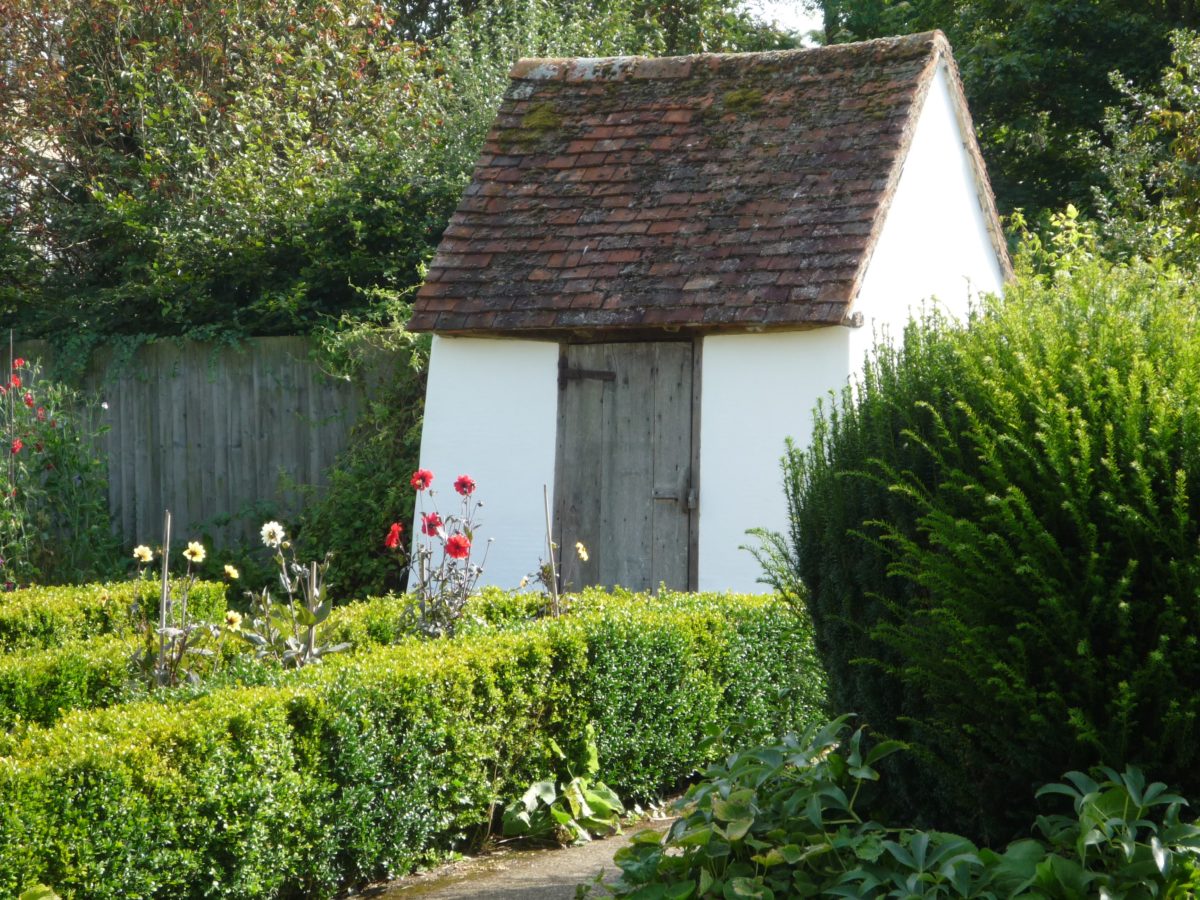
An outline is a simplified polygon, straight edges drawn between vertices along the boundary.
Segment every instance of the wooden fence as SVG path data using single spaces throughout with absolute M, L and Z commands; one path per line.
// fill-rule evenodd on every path
M 362 387 L 325 375 L 309 357 L 309 339 L 296 337 L 254 338 L 235 348 L 198 343 L 155 343 L 138 348 L 132 359 L 113 366 L 112 353 L 100 352 L 92 359 L 83 381 L 86 388 L 99 392 L 108 407 L 100 412 L 108 429 L 103 442 L 108 461 L 110 510 L 115 530 L 129 543 L 160 541 L 164 508 L 173 511 L 173 534 L 182 540 L 208 534 L 218 546 L 242 539 L 255 539 L 266 514 L 284 521 L 297 511 L 298 485 L 322 486 L 338 453 L 346 446 L 351 427 L 365 403 Z M 16 347 L 18 355 L 45 356 L 46 347 L 26 343 Z

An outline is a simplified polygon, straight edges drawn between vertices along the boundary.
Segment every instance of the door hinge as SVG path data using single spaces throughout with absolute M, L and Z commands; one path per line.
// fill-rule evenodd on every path
M 560 357 L 558 369 L 558 386 L 560 390 L 565 388 L 567 381 L 572 380 L 592 379 L 616 382 L 616 371 L 594 370 L 568 367 L 566 355 Z
M 686 508 L 692 510 L 696 508 L 697 502 L 697 490 L 693 487 L 689 487 L 684 489 L 668 488 L 655 488 L 652 493 L 653 500 L 672 500 L 678 502 L 686 502 Z

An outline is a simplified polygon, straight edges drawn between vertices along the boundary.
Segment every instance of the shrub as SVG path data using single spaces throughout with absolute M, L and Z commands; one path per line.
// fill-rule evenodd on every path
M 133 677 L 131 658 L 140 641 L 125 635 L 105 635 L 92 639 L 71 641 L 58 648 L 39 648 L 16 650 L 0 655 L 0 729 L 9 729 L 21 721 L 47 725 L 57 720 L 65 711 L 107 706 L 127 698 Z
M 17 585 L 70 583 L 119 575 L 119 544 L 112 532 L 108 507 L 106 466 L 98 441 L 106 430 L 97 398 L 42 377 L 40 364 L 9 356 L 0 384 L 0 446 L 5 464 L 0 470 L 0 579 L 10 588 Z
M 1122 269 L 1086 261 L 1081 253 L 1053 278 L 1023 277 L 1003 300 L 988 300 L 965 330 L 931 318 L 908 327 L 902 346 L 881 348 L 859 385 L 819 422 L 811 450 L 789 450 L 785 481 L 791 513 L 788 565 L 773 570 L 777 584 L 799 597 L 806 588 L 819 651 L 827 666 L 833 708 L 858 709 L 881 734 L 911 742 L 918 754 L 895 771 L 891 797 L 926 823 L 1004 841 L 1032 818 L 1032 789 L 1068 770 L 1136 762 L 1193 795 L 1200 793 L 1200 694 L 1200 384 L 1200 291 L 1179 276 L 1150 267 Z
M 1072 802 L 1071 813 L 1037 817 L 1042 838 L 1017 840 L 1002 853 L 979 849 L 962 836 L 886 826 L 870 818 L 871 804 L 883 789 L 873 765 L 901 748 L 884 742 L 869 750 L 861 729 L 848 736 L 845 718 L 786 737 L 782 742 L 738 751 L 709 769 L 676 805 L 683 814 L 663 837 L 647 831 L 615 855 L 623 876 L 606 892 L 617 897 L 646 898 L 799 897 L 908 898 L 1191 897 L 1200 885 L 1200 827 L 1181 821 L 1182 800 L 1160 783 L 1147 784 L 1140 770 L 1102 771 L 1100 784 L 1081 772 L 1067 773 L 1068 784 L 1047 785 L 1037 796 L 1066 795 Z
M 70 896 L 331 896 L 340 885 L 400 872 L 486 827 L 493 801 L 515 795 L 554 765 L 549 742 L 578 747 L 595 724 L 602 778 L 634 797 L 669 786 L 712 757 L 701 737 L 742 712 L 744 697 L 759 697 L 754 734 L 774 734 L 807 720 L 820 695 L 820 675 L 812 664 L 804 625 L 767 598 L 666 597 L 662 605 L 643 596 L 592 597 L 575 615 L 517 625 L 501 634 L 465 634 L 452 641 L 410 642 L 365 653 L 332 657 L 322 665 L 299 670 L 280 686 L 224 689 L 184 704 L 145 702 L 70 715 L 53 728 L 0 737 L 0 844 L 0 893 L 11 894 L 38 880 Z M 761 652 L 772 664 L 743 666 Z M 646 661 L 647 649 L 663 655 Z
M 140 616 L 134 613 L 135 603 L 147 610 L 157 605 L 158 589 L 156 584 L 128 581 L 78 586 L 39 587 L 16 590 L 0 596 L 0 652 L 22 648 L 51 647 L 69 640 L 95 635 L 115 633 L 131 633 Z M 225 585 L 198 581 L 192 588 L 189 603 L 194 619 L 219 621 L 225 610 Z
M 145 639 L 123 632 L 67 641 L 58 647 L 39 646 L 0 654 L 0 728 L 12 728 L 18 721 L 49 726 L 70 710 L 102 708 L 141 696 L 142 692 L 131 667 L 131 660 Z M 406 597 L 386 596 L 335 608 L 325 624 L 323 640 L 336 644 L 347 643 L 359 651 L 399 641 L 409 635 L 405 618 L 410 602 Z M 489 588 L 469 604 L 464 631 L 478 634 L 530 621 L 544 611 L 544 601 L 532 595 L 506 593 Z M 221 660 L 215 671 L 202 679 L 202 683 L 175 694 L 189 696 L 249 680 L 254 683 L 278 681 L 277 667 L 253 664 L 253 646 L 228 633 L 219 645 Z
M 395 303 L 384 306 L 395 317 L 378 322 L 390 326 L 376 329 L 350 325 L 322 334 L 323 365 L 327 370 L 353 378 L 364 387 L 365 405 L 345 447 L 328 474 L 328 484 L 322 492 L 308 491 L 296 537 L 301 554 L 307 558 L 332 555 L 327 581 L 331 594 L 338 602 L 357 597 L 375 596 L 405 588 L 405 571 L 382 545 L 391 522 L 411 523 L 415 497 L 408 480 L 418 461 L 429 338 L 408 334 L 397 323 L 401 311 Z

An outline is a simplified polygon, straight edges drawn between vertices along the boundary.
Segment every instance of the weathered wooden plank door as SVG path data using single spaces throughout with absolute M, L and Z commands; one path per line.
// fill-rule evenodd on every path
M 555 497 L 555 539 L 561 549 L 561 582 L 567 590 L 592 585 L 654 591 L 661 584 L 677 589 L 689 588 L 691 516 L 695 501 L 692 473 L 693 408 L 693 345 L 687 342 L 657 342 L 578 345 L 566 345 L 561 359 Z M 588 561 L 582 561 L 574 550 L 578 541 L 587 547 Z

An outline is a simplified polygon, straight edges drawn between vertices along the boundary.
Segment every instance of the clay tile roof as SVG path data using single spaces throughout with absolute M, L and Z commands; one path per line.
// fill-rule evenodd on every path
M 949 48 L 940 31 L 911 36 L 807 50 L 669 58 L 523 59 L 512 68 L 511 81 L 464 197 L 446 230 L 409 322 L 410 329 L 460 333 L 596 329 L 800 327 L 842 322 L 857 291 L 914 131 L 915 115 L 940 58 L 947 60 L 967 135 L 972 133 Z M 995 216 L 982 164 L 972 139 L 970 149 L 988 215 Z

